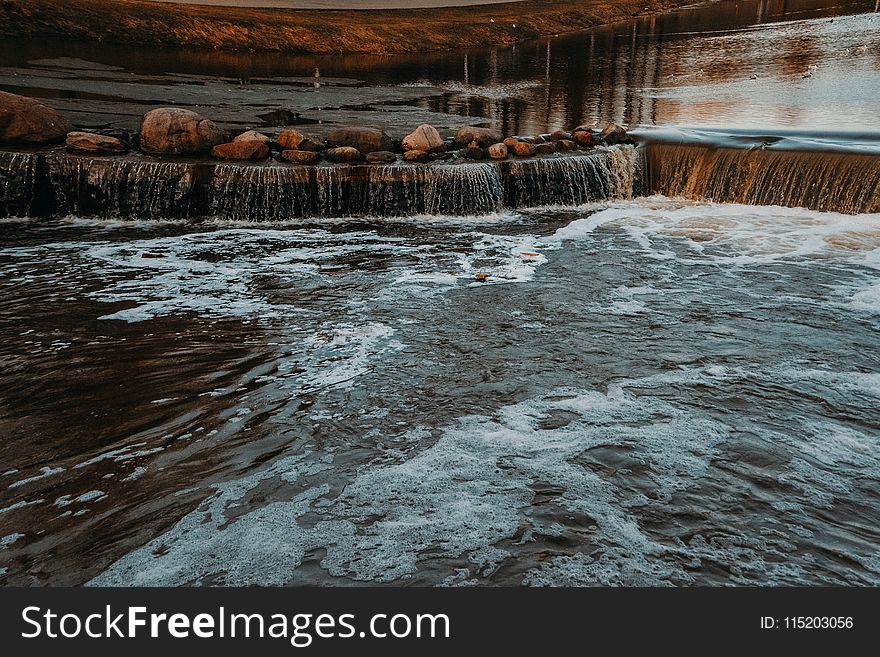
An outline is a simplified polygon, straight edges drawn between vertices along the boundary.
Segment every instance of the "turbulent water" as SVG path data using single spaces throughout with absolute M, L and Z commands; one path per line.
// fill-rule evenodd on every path
M 0 432 L 0 543 L 0 581 L 9 584 L 478 584 L 880 584 L 880 348 L 880 214 L 851 216 L 798 209 L 704 204 L 655 197 L 590 206 L 513 211 L 480 218 L 326 222 L 321 226 L 5 220 L 0 226 Z

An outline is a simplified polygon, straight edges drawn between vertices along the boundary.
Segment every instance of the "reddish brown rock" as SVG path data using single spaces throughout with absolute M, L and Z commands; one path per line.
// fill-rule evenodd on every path
M 309 165 L 317 163 L 321 158 L 321 154 L 315 151 L 293 150 L 286 150 L 281 152 L 280 157 L 284 160 L 292 163 L 299 164 Z
M 298 144 L 298 150 L 318 152 L 326 149 L 326 144 L 322 141 L 307 137 Z
M 324 153 L 326 159 L 332 162 L 351 162 L 359 160 L 362 156 L 361 151 L 353 147 L 343 146 L 331 148 Z
M 537 154 L 551 154 L 556 152 L 557 148 L 555 143 L 548 143 L 535 144 L 535 150 Z
M 503 143 L 498 143 L 489 147 L 487 153 L 489 158 L 499 160 L 506 159 L 508 156 L 508 147 Z
M 209 152 L 214 146 L 223 143 L 223 135 L 220 129 L 212 122 L 191 111 L 180 108 L 160 108 L 147 113 L 141 125 L 140 138 L 141 150 L 149 154 L 164 155 L 185 155 Z
M 327 143 L 332 147 L 346 147 L 353 148 L 364 154 L 379 151 L 394 151 L 394 143 L 390 136 L 378 129 L 363 127 L 345 127 L 333 131 L 327 138 Z
M 573 133 L 573 139 L 578 145 L 583 146 L 591 146 L 594 142 L 592 133 L 585 131 L 577 131 Z
M 436 152 L 445 150 L 445 145 L 438 131 L 432 125 L 423 124 L 417 128 L 414 132 L 406 136 L 402 142 L 402 148 L 406 151 L 413 151 Z
M 578 149 L 578 145 L 574 141 L 563 139 L 556 142 L 557 149 L 561 152 L 573 151 Z
M 489 128 L 485 128 L 470 126 L 465 126 L 458 130 L 454 139 L 455 143 L 463 145 L 476 141 L 478 147 L 485 148 L 499 142 L 503 142 L 504 136 L 499 130 Z
M 301 142 L 305 139 L 304 135 L 298 131 L 293 129 L 289 129 L 281 132 L 276 139 L 277 144 L 284 150 L 298 150 Z
M 219 159 L 248 160 L 260 160 L 265 159 L 269 156 L 270 152 L 268 144 L 257 140 L 242 141 L 223 144 L 213 147 L 211 153 L 212 157 Z
M 517 156 L 522 157 L 527 157 L 534 156 L 536 152 L 536 146 L 530 142 L 520 141 L 515 144 L 514 148 L 514 152 Z
M 123 142 L 117 138 L 93 133 L 81 132 L 71 132 L 67 135 L 66 144 L 67 150 L 72 153 L 89 154 L 105 154 L 109 155 L 126 153 L 127 148 Z
M 571 133 L 563 130 L 557 130 L 550 134 L 549 137 L 551 141 L 556 142 L 567 140 L 571 140 Z
M 233 139 L 234 143 L 250 141 L 256 141 L 268 144 L 271 141 L 269 137 L 263 134 L 253 130 L 242 133 Z
M 73 131 L 73 126 L 56 111 L 33 99 L 0 91 L 0 144 L 42 144 L 58 142 L 64 140 L 69 132 Z
M 516 137 L 508 137 L 503 140 L 503 144 L 509 149 L 513 149 L 519 141 Z

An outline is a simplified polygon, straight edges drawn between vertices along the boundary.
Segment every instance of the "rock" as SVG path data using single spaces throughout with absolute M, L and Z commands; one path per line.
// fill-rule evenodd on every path
M 0 91 L 0 144 L 44 144 L 62 141 L 74 127 L 56 111 L 30 98 Z
M 322 158 L 320 152 L 299 150 L 285 150 L 281 152 L 280 157 L 287 162 L 306 165 L 315 164 Z
M 571 140 L 571 134 L 563 130 L 557 130 L 550 134 L 549 137 L 551 141 L 556 142 L 567 140 Z
M 593 136 L 591 132 L 583 131 L 577 131 L 572 134 L 573 141 L 582 146 L 590 146 L 594 143 Z
M 629 138 L 625 129 L 617 124 L 613 124 L 606 127 L 599 136 L 605 141 L 606 144 L 612 145 L 626 142 Z
M 255 141 L 268 144 L 271 141 L 269 137 L 263 134 L 253 130 L 242 133 L 233 139 L 233 143 Z
M 519 141 L 516 137 L 508 137 L 503 140 L 503 144 L 509 149 L 513 149 Z
M 66 142 L 67 150 L 72 153 L 95 154 L 120 154 L 125 153 L 128 149 L 122 141 L 114 137 L 85 132 L 70 132 L 67 136 Z
M 305 139 L 304 135 L 298 131 L 293 129 L 289 129 L 281 132 L 276 140 L 277 144 L 284 150 L 298 150 L 301 142 Z
M 573 151 L 578 149 L 578 145 L 573 141 L 564 139 L 556 142 L 557 149 L 561 152 Z
M 332 162 L 351 162 L 359 160 L 362 156 L 361 152 L 357 148 L 346 146 L 337 147 L 331 148 L 324 153 L 326 159 Z
M 471 126 L 467 126 L 459 129 L 456 134 L 454 141 L 456 144 L 465 145 L 475 141 L 479 147 L 484 148 L 503 141 L 504 135 L 498 130 L 490 128 L 483 128 Z
M 476 142 L 471 142 L 471 144 L 459 152 L 460 156 L 467 159 L 476 160 L 481 160 L 485 158 L 485 151 L 481 148 L 475 145 Z
M 551 154 L 556 152 L 557 148 L 555 143 L 548 143 L 535 144 L 535 150 L 537 154 Z
M 542 136 L 533 135 L 529 136 L 521 137 L 521 141 L 532 144 L 538 144 L 546 142 Z
M 432 125 L 423 124 L 417 128 L 414 132 L 406 136 L 402 142 L 402 148 L 406 151 L 413 151 L 436 152 L 441 150 L 445 150 L 445 144 L 438 131 Z
M 395 162 L 397 158 L 396 154 L 390 151 L 376 151 L 366 155 L 367 162 L 373 164 L 386 164 Z
M 368 153 L 380 151 L 394 151 L 394 143 L 390 136 L 378 129 L 362 127 L 345 127 L 333 131 L 327 138 L 328 145 L 335 147 L 347 147 L 356 149 L 362 153 Z
M 140 138 L 140 149 L 146 153 L 160 155 L 185 155 L 209 152 L 213 146 L 223 143 L 224 139 L 221 131 L 213 122 L 202 117 L 197 113 L 181 108 L 159 108 L 147 113 L 141 125 Z
M 326 144 L 322 141 L 306 137 L 299 144 L 297 150 L 318 152 L 326 149 Z
M 503 143 L 498 143 L 489 147 L 487 152 L 490 159 L 497 159 L 499 160 L 508 158 L 508 147 Z
M 430 154 L 424 150 L 413 149 L 405 152 L 403 156 L 405 161 L 410 162 L 427 162 L 430 158 Z
M 518 156 L 523 157 L 527 157 L 534 156 L 536 152 L 536 145 L 527 142 L 522 141 L 515 143 L 514 149 L 514 153 Z
M 211 151 L 212 157 L 219 159 L 250 160 L 260 160 L 265 159 L 270 155 L 270 150 L 268 144 L 256 140 L 248 141 L 233 142 L 215 146 Z

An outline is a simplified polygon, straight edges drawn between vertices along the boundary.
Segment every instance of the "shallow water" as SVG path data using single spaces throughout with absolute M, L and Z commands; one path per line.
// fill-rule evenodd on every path
M 877 0 L 726 0 L 666 14 L 637 19 L 588 31 L 500 47 L 415 55 L 307 57 L 275 54 L 204 52 L 175 49 L 141 49 L 102 43 L 76 44 L 74 60 L 70 42 L 15 40 L 0 45 L 0 89 L 43 97 L 87 126 L 136 125 L 146 106 L 174 102 L 239 128 L 259 126 L 264 114 L 287 110 L 287 122 L 315 129 L 318 123 L 380 124 L 400 138 L 416 125 L 427 122 L 447 131 L 477 118 L 494 123 L 507 134 L 529 134 L 590 124 L 718 126 L 734 128 L 880 131 L 880 115 L 875 109 L 880 93 L 880 7 Z
M 1 433 L 0 525 L 2 581 L 8 584 L 359 584 L 879 584 L 880 528 L 880 369 L 880 215 L 849 216 L 792 209 L 700 204 L 656 198 L 571 209 L 543 209 L 469 220 L 436 218 L 263 227 L 215 224 L 6 221 L 0 225 Z

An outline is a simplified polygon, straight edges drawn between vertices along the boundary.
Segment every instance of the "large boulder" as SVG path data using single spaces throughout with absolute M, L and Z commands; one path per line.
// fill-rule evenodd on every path
M 470 126 L 465 126 L 458 130 L 454 139 L 456 144 L 466 145 L 476 141 L 478 146 L 482 148 L 486 148 L 492 145 L 503 141 L 504 137 L 502 132 L 495 129 Z
M 445 145 L 443 140 L 438 131 L 432 125 L 424 124 L 417 128 L 414 132 L 408 135 L 403 139 L 402 146 L 405 151 L 414 151 L 435 152 L 445 150 Z
M 245 160 L 262 160 L 267 158 L 270 154 L 270 150 L 267 143 L 254 139 L 223 144 L 213 147 L 211 153 L 214 158 L 222 159 Z
M 612 145 L 626 142 L 629 138 L 625 129 L 617 124 L 613 124 L 606 127 L 602 132 L 600 136 L 605 142 L 607 144 Z
M 214 123 L 189 110 L 178 108 L 159 108 L 147 113 L 141 125 L 140 142 L 141 150 L 149 154 L 162 155 L 185 155 L 205 153 L 224 141 L 224 134 Z
M 353 148 L 364 154 L 380 151 L 394 151 L 394 143 L 390 136 L 378 129 L 362 127 L 344 127 L 333 131 L 327 136 L 327 144 L 332 147 L 344 147 Z
M 93 133 L 75 131 L 68 133 L 66 140 L 66 147 L 69 152 L 74 153 L 96 155 L 105 155 L 122 154 L 126 152 L 127 148 L 121 140 L 111 136 L 107 136 Z
M 73 131 L 73 126 L 56 111 L 33 99 L 0 91 L 0 144 L 42 144 L 63 141 L 69 132 Z

